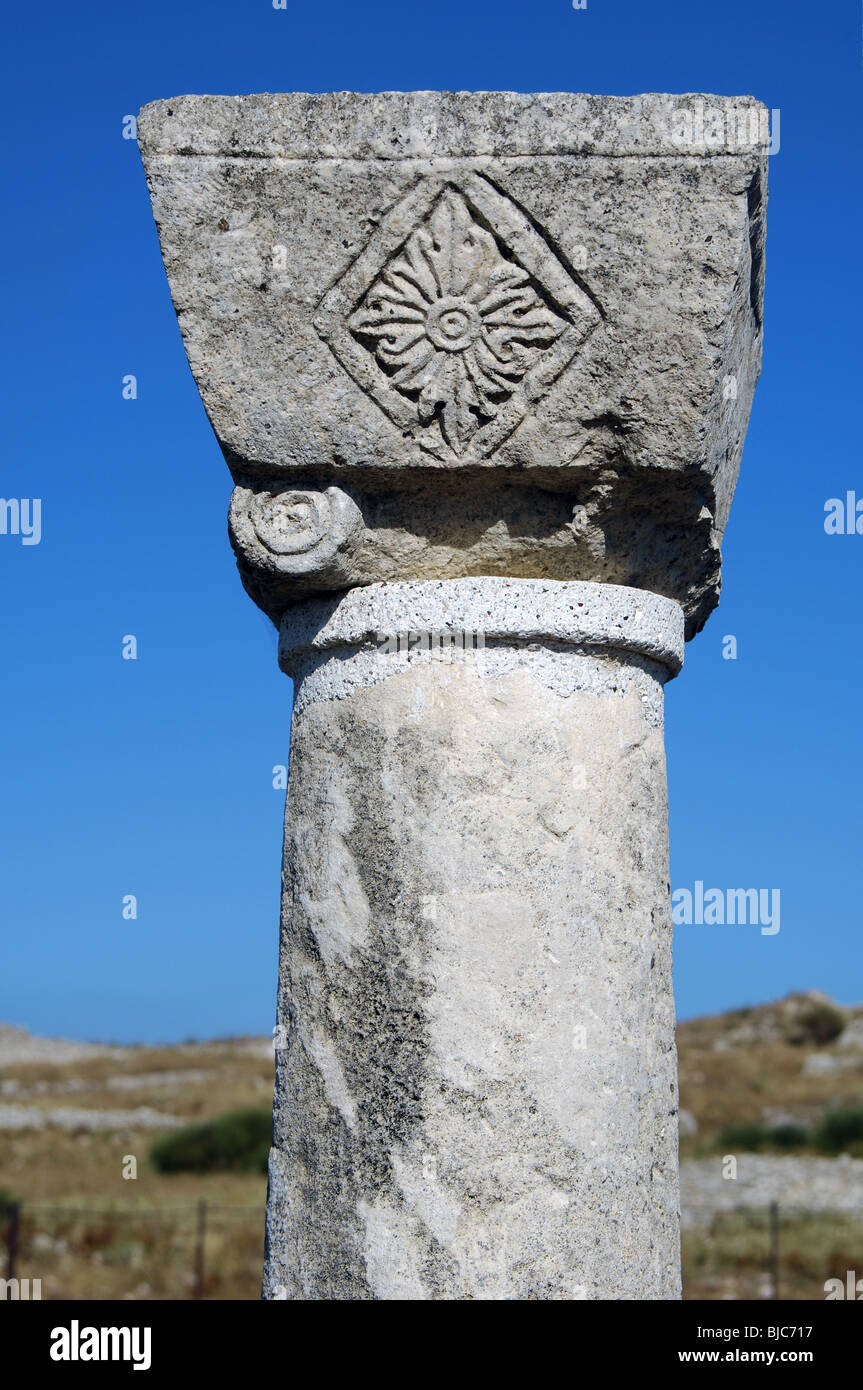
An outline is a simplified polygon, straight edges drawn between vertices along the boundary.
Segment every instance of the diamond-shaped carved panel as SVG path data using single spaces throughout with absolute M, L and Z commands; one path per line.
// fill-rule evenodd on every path
M 557 378 L 600 318 L 600 311 L 526 215 L 482 176 L 469 172 L 460 178 L 426 177 L 385 219 L 358 260 L 326 296 L 319 309 L 315 326 L 345 368 L 403 432 L 432 454 L 459 462 L 489 456 L 516 427 Z
M 551 346 L 566 328 L 566 321 L 539 298 L 524 267 L 502 255 L 495 238 L 477 222 L 462 195 L 451 186 L 443 191 L 423 224 L 408 239 L 401 252 L 389 262 L 350 320 L 351 331 L 370 349 L 396 389 L 416 400 L 420 422 L 427 425 L 437 413 L 444 440 L 460 456 L 479 427 L 492 420 L 542 352 Z

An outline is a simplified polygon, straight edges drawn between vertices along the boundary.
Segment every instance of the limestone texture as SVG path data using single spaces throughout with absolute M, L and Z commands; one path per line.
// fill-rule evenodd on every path
M 491 579 L 387 586 L 301 605 L 282 624 L 282 663 L 297 679 L 286 818 L 277 1077 L 264 1295 L 294 1299 L 547 1299 L 679 1297 L 676 1091 L 662 687 L 683 656 L 682 612 L 675 602 L 608 586 L 522 582 Z M 477 615 L 490 615 L 484 644 L 396 650 L 386 637 L 421 618 L 425 602 L 449 633 L 474 632 Z

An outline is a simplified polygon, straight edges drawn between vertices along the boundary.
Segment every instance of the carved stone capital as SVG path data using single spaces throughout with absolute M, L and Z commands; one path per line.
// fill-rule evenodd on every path
M 268 497 L 342 489 L 363 513 L 363 550 L 348 553 L 333 512 L 332 563 L 293 563 L 256 528 L 270 502 L 233 512 L 233 536 L 247 588 L 276 621 L 291 601 L 317 587 L 491 575 L 625 584 L 679 600 L 692 635 L 718 600 L 720 551 L 760 360 L 767 112 L 750 98 L 427 92 L 179 98 L 152 103 L 140 113 L 139 136 L 171 287 L 191 365 L 235 482 Z

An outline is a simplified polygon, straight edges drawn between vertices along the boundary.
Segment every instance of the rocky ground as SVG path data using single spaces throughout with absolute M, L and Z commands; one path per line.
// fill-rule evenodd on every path
M 684 1226 L 708 1226 L 715 1216 L 741 1207 L 764 1208 L 775 1202 L 789 1216 L 802 1213 L 845 1212 L 863 1219 L 863 1160 L 844 1155 L 834 1158 L 771 1155 L 747 1153 L 738 1157 L 736 1177 L 730 1180 L 723 1175 L 723 1161 L 716 1158 L 683 1161 L 681 1168 L 681 1213 Z

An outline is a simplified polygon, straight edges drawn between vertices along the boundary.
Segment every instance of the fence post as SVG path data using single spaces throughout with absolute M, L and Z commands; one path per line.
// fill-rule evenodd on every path
M 205 1200 L 199 1200 L 197 1208 L 197 1225 L 195 1259 L 195 1281 L 193 1298 L 202 1299 L 204 1295 L 205 1265 L 206 1204 Z
M 7 1252 L 7 1279 L 11 1280 L 15 1278 L 19 1244 L 20 1224 L 20 1203 L 12 1202 L 8 1209 Z
M 776 1301 L 779 1297 L 779 1268 L 780 1264 L 779 1247 L 779 1209 L 778 1202 L 772 1201 L 769 1208 L 770 1242 L 770 1261 L 772 1277 L 772 1299 Z

